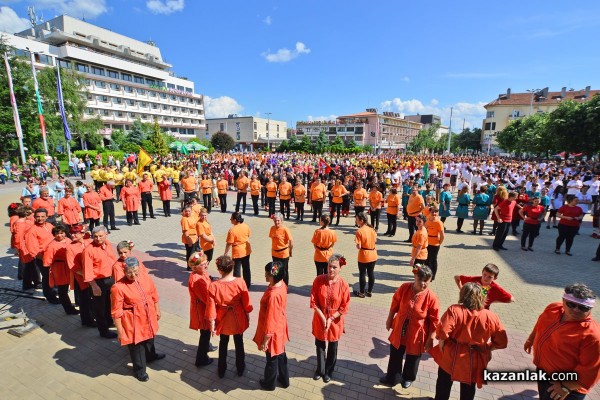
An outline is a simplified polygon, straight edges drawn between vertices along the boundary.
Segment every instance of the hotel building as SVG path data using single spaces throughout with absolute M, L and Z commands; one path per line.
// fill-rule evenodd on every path
M 195 92 L 194 82 L 182 77 L 177 77 L 171 70 L 171 65 L 164 61 L 159 48 L 153 42 L 142 42 L 68 16 L 62 15 L 16 34 L 3 33 L 8 45 L 15 48 L 17 54 L 29 58 L 30 52 L 34 53 L 35 67 L 39 69 L 49 66 L 74 69 L 84 76 L 88 92 L 87 109 L 84 117 L 93 118 L 99 115 L 105 126 L 100 132 L 107 140 L 114 129 L 130 130 L 135 120 L 152 123 L 155 117 L 163 130 L 183 141 L 198 137 L 205 128 L 204 97 Z
M 208 139 L 216 132 L 224 132 L 231 136 L 235 142 L 235 149 L 241 151 L 251 151 L 269 146 L 272 148 L 279 146 L 287 137 L 287 122 L 267 118 L 248 116 L 239 116 L 232 114 L 225 118 L 211 118 L 206 120 L 206 125 L 205 138 Z

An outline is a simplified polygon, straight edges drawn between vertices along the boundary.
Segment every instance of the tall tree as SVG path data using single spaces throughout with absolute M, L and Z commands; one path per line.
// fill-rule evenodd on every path
M 155 116 L 153 127 L 153 131 L 150 137 L 150 141 L 152 142 L 154 148 L 154 152 L 163 156 L 169 153 L 169 149 L 167 143 L 162 132 L 158 123 L 158 119 Z
M 211 138 L 211 143 L 215 150 L 222 152 L 226 152 L 231 150 L 235 146 L 235 142 L 233 138 L 225 132 L 216 132 Z

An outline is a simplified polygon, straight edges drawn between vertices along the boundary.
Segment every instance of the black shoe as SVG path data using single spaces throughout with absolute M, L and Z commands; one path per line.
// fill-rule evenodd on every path
M 136 222 L 132 225 L 141 225 L 141 223 L 140 222 Z
M 242 367 L 237 369 L 237 372 L 238 376 L 243 376 L 243 375 L 245 371 L 245 366 L 246 368 L 245 363 Z
M 141 220 L 146 221 L 146 217 L 142 217 L 144 218 Z
M 525 247 L 521 247 L 521 250 L 526 251 L 527 251 L 529 250 Z
M 528 247 L 528 251 L 532 251 L 533 253 L 534 249 L 532 247 Z
M 58 305 L 56 304 L 61 304 L 59 299 L 57 298 L 48 298 L 47 301 L 51 304 Z
M 508 250 L 508 249 L 502 246 L 500 246 L 499 249 L 504 250 Z
M 463 230 L 457 229 L 456 232 L 457 233 L 461 234 L 465 232 L 461 231 Z
M 493 247 L 494 252 L 495 251 L 499 251 L 500 249 L 496 247 Z
M 113 227 L 110 229 L 118 231 L 119 229 L 120 231 L 120 228 L 114 227 Z
M 90 328 L 97 328 L 97 323 L 95 321 L 91 321 L 89 322 L 82 322 L 82 326 Z
M 289 380 L 289 378 L 287 382 L 285 382 L 281 380 L 278 377 L 277 382 L 279 383 L 281 387 L 285 389 L 289 387 L 290 385 Z
M 321 379 L 322 377 L 322 376 L 319 372 L 315 372 L 313 376 L 313 380 L 316 380 L 314 381 Z
M 218 376 L 219 378 L 223 378 L 225 376 L 226 370 L 218 370 Z
M 152 219 L 156 219 L 156 217 L 154 216 L 149 217 Z
M 80 313 L 80 311 L 74 308 L 70 310 L 67 313 L 67 315 L 79 315 Z
M 387 386 L 395 386 L 395 381 L 387 378 L 387 375 L 383 376 L 379 379 L 379 381 L 380 383 Z
M 406 380 L 402 380 L 401 384 L 402 388 L 406 389 L 410 387 L 412 385 L 412 381 Z
M 565 254 L 569 256 L 572 256 L 572 253 L 568 251 L 566 251 Z
M 134 224 L 130 222 L 126 223 L 129 225 L 127 226 L 131 226 Z
M 210 358 L 208 358 L 207 361 L 199 363 L 195 363 L 196 368 L 197 367 L 200 367 L 207 366 L 212 364 L 214 360 Z
M 561 253 L 559 249 L 557 249 L 553 252 L 556 254 L 560 255 Z
M 102 333 L 100 335 L 101 337 L 109 339 L 114 339 L 118 337 L 117 333 L 110 331 L 106 331 L 108 332 Z
M 209 344 L 209 348 L 208 350 L 209 352 L 213 352 L 217 350 L 218 350 L 218 346 L 215 346 L 211 344 Z
M 274 391 L 275 389 L 275 387 L 268 386 L 263 378 L 262 377 L 259 381 L 260 386 L 263 390 L 270 391 Z
M 413 241 L 411 239 L 407 239 L 407 240 L 402 241 L 405 243 L 410 243 Z
M 372 292 L 367 292 L 365 293 L 366 297 L 372 297 Z
M 595 257 L 590 260 L 592 261 L 600 261 L 600 258 L 596 257 Z
M 361 298 L 365 298 L 365 294 L 360 292 L 356 290 L 354 290 L 353 294 L 357 297 Z
M 149 376 L 145 373 L 142 375 L 136 376 L 137 379 L 142 382 L 145 382 L 149 381 Z
M 323 375 L 323 379 L 322 377 L 324 383 L 327 383 L 331 381 L 331 377 L 327 374 Z
M 495 236 L 495 232 L 489 232 L 488 235 L 491 236 Z
M 147 360 L 147 363 L 150 363 L 154 361 L 163 359 L 167 356 L 163 353 L 155 353 L 155 356 L 152 358 Z

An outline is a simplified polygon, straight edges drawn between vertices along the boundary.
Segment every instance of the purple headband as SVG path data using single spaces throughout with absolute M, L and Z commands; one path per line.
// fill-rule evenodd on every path
M 563 295 L 563 299 L 571 302 L 586 306 L 587 307 L 593 308 L 595 304 L 595 299 L 581 299 L 574 296 L 572 294 L 564 293 Z

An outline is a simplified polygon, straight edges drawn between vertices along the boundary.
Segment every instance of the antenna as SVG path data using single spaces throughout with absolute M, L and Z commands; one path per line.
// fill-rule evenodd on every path
M 37 25 L 37 21 L 38 19 L 35 12 L 34 6 L 29 6 L 28 9 L 28 14 L 30 21 L 32 27 L 35 27 Z

